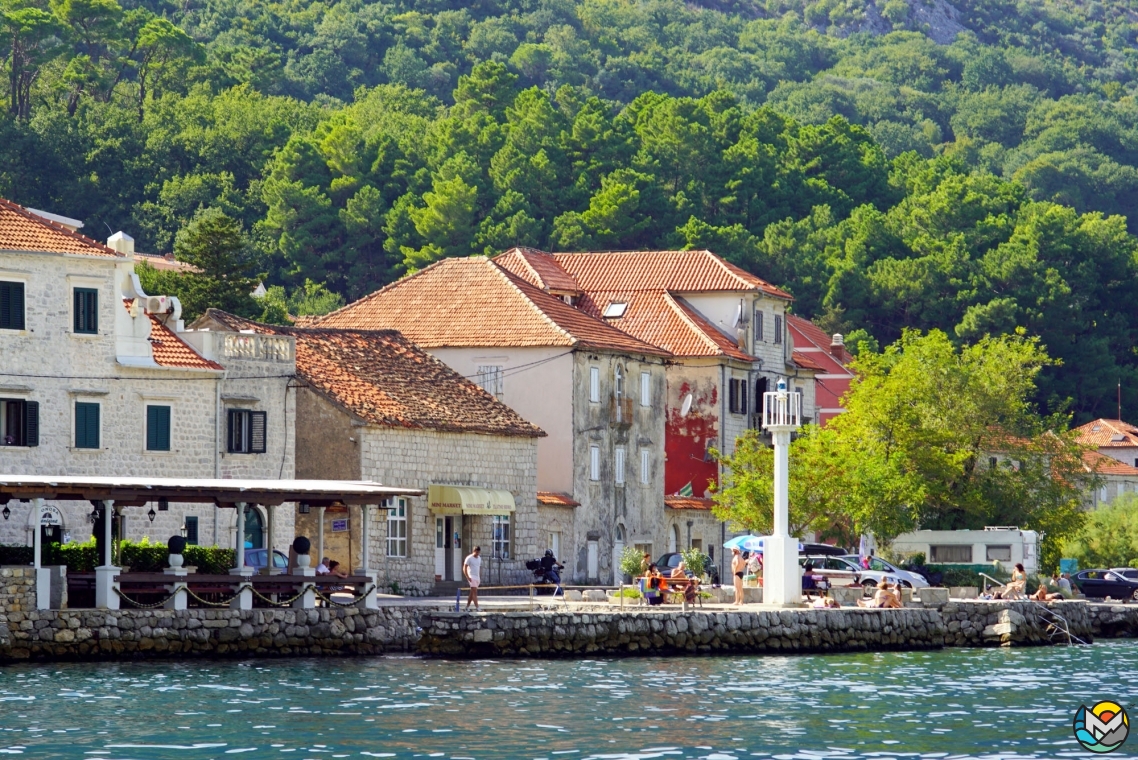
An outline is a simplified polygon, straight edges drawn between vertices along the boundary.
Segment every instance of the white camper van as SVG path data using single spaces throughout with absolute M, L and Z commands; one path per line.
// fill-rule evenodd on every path
M 990 564 L 997 560 L 1004 571 L 1011 572 L 1016 563 L 1022 563 L 1028 576 L 1039 572 L 1039 539 L 1037 531 L 1021 530 L 1014 526 L 993 526 L 978 530 L 964 530 L 946 531 L 924 530 L 901 534 L 895 538 L 891 545 L 893 550 L 903 554 L 923 552 L 929 564 Z

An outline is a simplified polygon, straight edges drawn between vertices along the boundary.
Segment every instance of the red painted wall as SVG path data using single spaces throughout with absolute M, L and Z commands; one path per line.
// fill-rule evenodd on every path
M 716 482 L 718 471 L 716 461 L 704 461 L 708 446 L 718 447 L 718 389 L 714 383 L 697 384 L 687 379 L 674 386 L 669 382 L 669 406 L 667 413 L 664 442 L 666 458 L 664 477 L 665 494 L 673 495 L 690 482 L 694 496 L 702 497 L 710 482 Z M 681 404 L 689 392 L 693 394 L 693 402 L 687 416 L 681 416 Z

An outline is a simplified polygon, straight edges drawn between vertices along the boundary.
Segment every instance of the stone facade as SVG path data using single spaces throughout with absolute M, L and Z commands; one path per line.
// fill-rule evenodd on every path
M 295 369 L 293 357 L 267 362 L 221 350 L 215 353 L 226 369 L 162 365 L 154 360 L 161 343 L 171 340 L 170 333 L 152 334 L 151 317 L 142 310 L 127 311 L 121 294 L 130 290 L 134 261 L 128 250 L 123 257 L 0 252 L 0 278 L 24 283 L 26 330 L 0 330 L 0 353 L 5 360 L 0 372 L 0 399 L 39 403 L 39 440 L 36 446 L 0 445 L 0 472 L 45 475 L 107 475 L 202 478 L 223 477 L 292 478 L 294 444 L 291 433 L 295 405 L 287 385 Z M 197 517 L 199 544 L 233 545 L 234 512 L 207 505 L 170 504 L 166 511 L 153 504 L 119 509 L 121 535 L 136 541 L 144 536 L 162 542 L 179 531 L 187 515 Z M 233 404 L 267 411 L 267 453 L 236 456 L 226 453 L 226 410 Z M 85 502 L 47 502 L 59 524 L 59 539 L 81 542 L 91 537 L 90 505 Z M 0 544 L 31 545 L 36 521 L 30 504 L 11 503 L 11 519 L 0 522 Z M 97 333 L 76 334 L 73 321 L 73 289 L 87 288 L 97 292 Z M 170 408 L 170 450 L 154 452 L 147 447 L 147 406 Z M 98 404 L 98 447 L 79 447 L 76 404 Z M 281 509 L 275 530 L 278 544 L 292 539 L 291 515 Z M 166 327 L 176 332 L 182 325 L 170 318 Z M 154 506 L 157 517 L 152 523 L 145 514 Z
M 496 560 L 492 557 L 491 517 L 470 515 L 460 518 L 460 545 L 453 553 L 458 565 L 475 544 L 483 549 L 482 581 L 484 585 L 527 583 L 531 577 L 523 562 L 540 554 L 536 500 L 537 438 L 389 427 L 362 423 L 314 391 L 300 390 L 298 426 L 299 459 L 297 473 L 299 478 L 339 478 L 371 480 L 394 486 L 422 489 L 425 496 L 407 499 L 407 547 L 405 556 L 388 556 L 388 517 L 386 509 L 369 509 L 370 564 L 379 572 L 379 585 L 411 595 L 430 594 L 439 573 L 438 518 L 429 510 L 426 493 L 430 485 L 460 485 L 512 492 L 517 510 L 511 517 L 511 540 L 508 559 Z M 354 567 L 362 555 L 359 508 L 342 513 L 325 513 L 325 555 Z M 318 511 L 298 516 L 297 531 L 316 540 Z M 331 529 L 333 519 L 347 519 L 349 543 L 339 544 Z
M 665 464 L 663 453 L 664 423 L 663 409 L 666 389 L 665 369 L 660 359 L 638 359 L 628 355 L 581 350 L 574 354 L 573 413 L 573 497 L 582 505 L 575 510 L 571 545 L 563 544 L 561 561 L 566 567 L 565 580 L 575 583 L 617 583 L 616 561 L 625 546 L 635 545 L 656 555 L 667 540 L 662 500 Z M 598 401 L 592 401 L 590 376 L 595 368 L 599 375 Z M 649 398 L 641 399 L 641 373 L 649 374 Z M 592 469 L 594 447 L 597 451 L 597 472 Z M 623 468 L 618 471 L 619 458 L 623 457 Z M 624 388 L 617 391 L 618 376 Z

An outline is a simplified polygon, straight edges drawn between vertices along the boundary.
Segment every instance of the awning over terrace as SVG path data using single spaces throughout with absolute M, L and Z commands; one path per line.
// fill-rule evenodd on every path
M 238 503 L 277 506 L 287 502 L 306 503 L 313 506 L 356 505 L 374 505 L 391 496 L 422 496 L 422 490 L 392 487 L 369 481 L 215 479 L 173 478 L 0 475 L 0 504 L 13 500 L 44 499 L 49 500 L 114 501 L 116 506 L 138 506 L 161 499 L 184 503 L 213 503 L 220 507 L 233 507 Z
M 31 524 L 41 523 L 46 500 L 90 501 L 94 504 L 102 527 L 100 564 L 95 570 L 96 607 L 118 609 L 120 568 L 112 565 L 112 514 L 123 508 L 161 500 L 179 503 L 212 503 L 219 507 L 238 509 L 234 530 L 236 562 L 231 574 L 248 578 L 254 570 L 245 565 L 245 546 L 238 534 L 244 524 L 244 512 L 252 504 L 268 507 L 269 521 L 267 556 L 273 557 L 273 511 L 280 505 L 293 502 L 319 508 L 331 506 L 357 505 L 363 510 L 361 567 L 356 574 L 369 578 L 370 585 L 363 602 L 367 608 L 375 608 L 375 577 L 370 565 L 367 509 L 391 496 L 422 496 L 423 490 L 391 487 L 368 481 L 223 479 L 0 475 L 0 506 L 15 501 L 30 501 L 41 517 Z M 33 552 L 37 581 L 37 608 L 46 609 L 48 604 L 49 572 L 41 566 L 41 530 L 33 530 Z M 247 583 L 235 604 L 241 609 L 251 609 L 251 592 Z M 316 551 L 322 551 L 322 530 Z

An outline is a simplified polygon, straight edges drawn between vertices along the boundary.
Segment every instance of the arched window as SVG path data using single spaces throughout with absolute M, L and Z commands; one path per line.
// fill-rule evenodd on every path
M 678 551 L 679 541 L 679 529 L 678 525 L 672 525 L 671 530 L 669 533 L 668 548 L 669 553 Z
M 244 535 L 245 549 L 257 549 L 264 548 L 264 520 L 257 508 L 251 506 L 246 508 L 245 517 Z
M 615 543 L 619 544 L 623 544 L 625 540 L 625 533 L 623 525 L 617 524 L 615 532 Z

